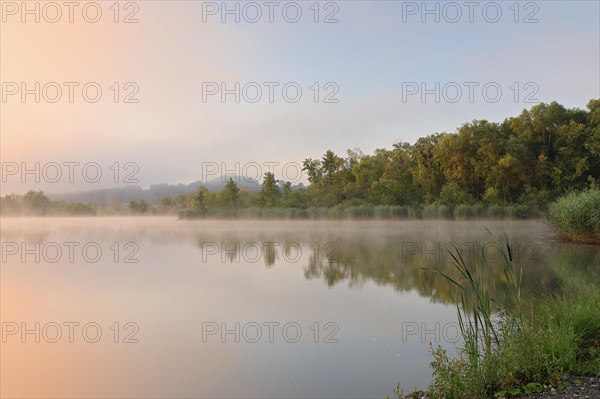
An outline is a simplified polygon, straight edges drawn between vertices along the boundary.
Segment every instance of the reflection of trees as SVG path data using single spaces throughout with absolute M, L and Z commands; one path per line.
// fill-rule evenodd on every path
M 450 261 L 442 256 L 438 259 L 432 254 L 428 256 L 417 255 L 407 258 L 401 246 L 392 239 L 381 241 L 364 239 L 355 241 L 351 240 L 340 245 L 340 251 L 335 258 L 318 260 L 311 256 L 305 269 L 305 276 L 310 279 L 321 278 L 330 286 L 347 280 L 351 286 L 370 280 L 379 285 L 388 285 L 401 292 L 414 290 L 423 296 L 430 297 L 435 302 L 451 303 L 455 290 L 438 274 L 425 269 L 430 269 L 442 272 L 457 280 L 461 277 Z M 559 292 L 563 284 L 559 276 L 550 265 L 552 258 L 546 257 L 535 263 L 522 263 L 517 266 L 523 267 L 523 294 L 527 295 L 538 291 L 551 292 Z M 492 298 L 502 301 L 507 291 L 504 274 L 504 264 L 499 260 L 488 263 L 487 273 L 490 283 Z
M 600 287 L 600 247 L 596 246 L 586 246 L 571 244 L 563 244 L 556 246 L 552 246 L 547 249 L 546 257 L 550 260 L 548 263 L 550 267 L 560 281 L 565 290 L 574 290 L 582 288 L 583 286 Z
M 334 259 L 319 259 L 315 256 L 311 255 L 307 265 L 304 270 L 304 274 L 305 278 L 311 280 L 316 278 L 325 280 L 330 287 L 341 281 L 349 280 L 351 286 L 356 285 L 357 281 L 351 278 L 352 268 L 345 265 Z
M 264 247 L 263 258 L 266 266 L 272 266 L 276 260 L 284 260 L 291 257 L 286 243 L 292 242 L 302 247 L 302 251 L 308 251 L 309 255 L 304 257 L 304 275 L 306 279 L 322 280 L 330 287 L 345 282 L 351 287 L 359 287 L 366 282 L 371 281 L 380 286 L 390 286 L 401 292 L 414 291 L 437 302 L 452 303 L 456 292 L 440 275 L 424 269 L 430 269 L 442 272 L 456 279 L 461 278 L 451 262 L 447 251 L 452 248 L 449 242 L 455 243 L 467 262 L 473 268 L 477 250 L 472 246 L 475 241 L 480 246 L 495 249 L 491 237 L 466 242 L 458 237 L 442 240 L 436 240 L 444 231 L 433 234 L 415 234 L 410 241 L 402 234 L 376 234 L 353 231 L 332 231 L 328 232 L 266 232 L 247 235 L 238 233 L 225 234 L 229 247 L 233 247 L 236 238 L 258 243 Z M 529 241 L 524 234 L 511 240 L 517 257 L 517 268 L 523 268 L 523 297 L 541 292 L 558 292 L 576 285 L 583 280 L 594 281 L 590 276 L 599 275 L 598 268 L 591 266 L 600 263 L 600 250 L 594 247 L 568 246 L 552 243 L 545 244 Z M 487 274 L 490 281 L 491 296 L 501 302 L 508 292 L 504 274 L 505 264 L 500 256 L 492 256 L 496 251 L 488 251 Z M 313 249 L 320 243 L 321 247 L 327 243 L 337 243 L 335 252 Z M 245 241 L 237 241 L 242 249 Z M 267 245 L 278 241 L 279 246 Z
M 112 222 L 108 219 L 94 219 L 94 223 L 82 222 L 72 219 L 57 219 L 49 223 L 38 223 L 33 220 L 3 221 L 1 233 L 2 241 L 28 242 L 71 241 L 137 242 L 142 252 L 145 246 L 160 247 L 196 246 L 199 265 L 203 260 L 204 243 L 214 243 L 223 249 L 212 259 L 216 262 L 234 263 L 243 262 L 241 252 L 246 250 L 249 257 L 255 256 L 256 248 L 260 248 L 260 256 L 254 263 L 259 262 L 270 268 L 301 256 L 293 265 L 302 267 L 305 279 L 321 280 L 330 287 L 343 283 L 356 288 L 367 282 L 391 287 L 400 292 L 414 291 L 437 302 L 451 303 L 453 290 L 441 276 L 423 269 L 437 270 L 458 278 L 453 266 L 444 255 L 443 248 L 456 243 L 469 264 L 473 263 L 472 246 L 463 245 L 468 242 L 490 243 L 491 239 L 483 228 L 484 224 L 496 232 L 506 230 L 506 222 L 392 222 L 322 222 L 299 221 L 283 222 L 251 221 L 206 221 L 191 223 L 181 223 L 166 219 L 140 218 Z M 600 247 L 556 243 L 549 231 L 543 224 L 530 221 L 512 221 L 511 226 L 519 266 L 523 266 L 523 296 L 538 292 L 558 292 L 574 289 L 584 284 L 600 284 Z M 507 288 L 504 282 L 504 263 L 499 259 L 488 263 L 488 276 L 494 284 L 490 284 L 492 297 L 501 301 Z M 439 250 L 434 251 L 438 256 L 426 251 L 436 249 L 437 242 Z

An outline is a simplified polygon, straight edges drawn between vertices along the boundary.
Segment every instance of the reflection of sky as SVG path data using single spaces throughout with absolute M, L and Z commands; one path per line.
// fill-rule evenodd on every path
M 10 256 L 2 266 L 1 291 L 2 321 L 35 322 L 95 321 L 103 327 L 103 339 L 96 344 L 61 342 L 57 344 L 19 344 L 12 336 L 2 348 L 2 394 L 13 398 L 50 395 L 57 397 L 107 396 L 248 397 L 385 397 L 399 380 L 405 389 L 425 386 L 430 378 L 428 341 L 449 346 L 435 330 L 455 321 L 455 307 L 437 303 L 413 290 L 397 291 L 390 285 L 377 285 L 366 276 L 359 276 L 357 285 L 344 278 L 330 288 L 322 277 L 306 279 L 304 270 L 313 252 L 303 244 L 302 260 L 287 264 L 279 252 L 272 267 L 261 261 L 221 262 L 221 253 L 203 260 L 199 242 L 235 240 L 244 243 L 265 239 L 275 242 L 337 242 L 341 253 L 359 239 L 368 249 L 353 256 L 374 260 L 367 253 L 389 252 L 391 240 L 423 240 L 429 243 L 443 240 L 444 230 L 451 241 L 479 241 L 487 233 L 467 222 L 359 222 L 177 221 L 167 218 L 65 218 L 40 219 L 2 219 L 2 242 L 33 242 L 98 242 L 104 253 L 99 263 L 68 262 L 66 256 L 58 263 L 19 263 L 19 257 Z M 202 343 L 202 322 L 248 323 L 281 322 L 272 345 L 265 338 L 258 343 L 222 343 L 217 335 Z M 518 231 L 520 238 L 545 243 L 551 234 L 544 224 L 532 221 L 490 221 L 485 224 L 493 231 Z M 113 344 L 111 326 L 116 321 L 122 324 L 131 320 L 139 325 L 139 344 Z M 138 242 L 137 263 L 113 263 L 112 243 Z M 303 336 L 299 343 L 288 344 L 281 337 L 281 325 L 294 321 L 302 327 Z M 402 338 L 403 322 L 423 326 L 430 332 L 422 343 L 421 332 Z M 338 323 L 337 343 L 323 344 L 326 322 Z M 311 326 L 317 321 L 321 327 L 319 343 L 315 345 Z M 569 273 L 581 266 L 567 257 Z M 384 269 L 384 265 L 375 263 L 368 270 Z M 407 283 L 413 287 L 427 282 L 412 280 Z M 543 280 L 547 273 L 537 273 L 533 278 Z M 407 270 L 416 265 L 398 263 Z M 586 262 L 597 254 L 590 252 Z
M 358 290 L 341 284 L 329 289 L 320 279 L 306 280 L 303 274 L 304 259 L 296 264 L 287 264 L 280 259 L 268 270 L 262 262 L 220 263 L 220 257 L 211 257 L 205 264 L 199 261 L 198 247 L 190 239 L 187 245 L 141 245 L 140 264 L 113 264 L 111 253 L 96 264 L 9 262 L 2 268 L 2 320 L 35 321 L 97 321 L 103 328 L 106 339 L 97 344 L 18 344 L 12 337 L 2 351 L 3 361 L 12 366 L 2 368 L 3 393 L 12 397 L 53 394 L 63 397 L 93 395 L 103 396 L 252 397 L 315 397 L 385 396 L 390 393 L 399 378 L 415 384 L 425 385 L 429 376 L 427 346 L 416 336 L 402 343 L 402 322 L 451 322 L 455 314 L 449 306 L 437 305 L 416 294 L 399 295 L 391 288 L 383 288 L 367 282 Z M 202 344 L 202 323 L 206 321 L 226 322 L 230 328 L 236 322 L 296 322 L 302 327 L 303 338 L 292 345 L 282 340 L 281 327 L 275 329 L 275 343 L 223 343 L 217 337 L 209 337 L 206 344 Z M 115 322 L 134 321 L 140 325 L 139 344 L 113 344 L 109 327 Z M 323 344 L 326 322 L 334 322 L 340 327 L 335 337 L 340 343 Z M 54 230 L 45 242 L 62 242 L 73 238 Z M 321 326 L 319 343 L 315 345 L 310 327 L 317 321 Z M 105 250 L 114 241 L 105 236 L 98 242 Z M 131 239 L 135 236 L 130 233 L 113 235 L 113 240 Z M 93 230 L 87 230 L 80 241 L 94 240 Z M 39 373 L 45 376 L 37 385 L 29 384 Z M 78 380 L 72 385 L 67 384 L 74 376 Z
M 140 2 L 139 24 L 113 24 L 108 17 L 97 23 L 20 24 L 9 18 L 1 27 L 2 82 L 98 81 L 105 89 L 105 99 L 96 104 L 62 102 L 55 104 L 10 101 L 2 105 L 2 161 L 66 161 L 97 162 L 109 166 L 115 161 L 139 163 L 141 184 L 197 181 L 201 162 L 288 162 L 321 155 L 328 147 L 341 154 L 348 148 L 361 147 L 366 153 L 399 140 L 414 142 L 418 137 L 439 131 L 451 131 L 476 117 L 499 121 L 532 105 L 513 101 L 510 86 L 515 83 L 535 82 L 540 88 L 535 97 L 544 102 L 555 100 L 569 107 L 584 107 L 589 99 L 599 97 L 599 3 L 584 1 L 537 2 L 539 24 L 513 23 L 512 3 L 502 3 L 504 17 L 496 24 L 486 23 L 476 8 L 474 24 L 467 22 L 466 15 L 457 23 L 419 23 L 419 16 L 408 16 L 407 23 L 402 23 L 402 2 L 375 1 L 339 2 L 338 24 L 313 24 L 308 2 L 303 3 L 305 14 L 298 24 L 289 24 L 276 17 L 276 23 L 219 23 L 216 16 L 203 25 L 201 2 Z M 297 81 L 303 86 L 306 101 L 247 104 L 201 102 L 202 81 L 230 82 Z M 437 82 L 498 82 L 503 90 L 503 98 L 496 104 L 484 102 L 478 90 L 474 102 L 442 103 L 411 101 L 402 103 L 402 82 Z M 114 81 L 139 83 L 139 104 L 112 104 L 110 86 Z M 310 84 L 333 81 L 339 85 L 338 104 L 312 104 Z M 41 187 L 52 192 L 97 188 L 111 184 L 110 179 L 98 184 L 48 184 Z M 11 180 L 2 191 L 23 191 L 32 186 Z M 521 10 L 521 18 L 531 10 Z

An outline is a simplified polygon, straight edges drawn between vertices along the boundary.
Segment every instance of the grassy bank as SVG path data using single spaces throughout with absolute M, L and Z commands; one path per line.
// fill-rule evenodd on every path
M 182 219 L 211 218 L 253 218 L 276 219 L 380 219 L 388 220 L 407 219 L 452 219 L 463 220 L 483 218 L 488 219 L 521 219 L 541 217 L 542 213 L 537 208 L 521 205 L 500 206 L 496 205 L 487 207 L 481 204 L 473 205 L 462 204 L 457 206 L 431 205 L 423 207 L 403 206 L 372 206 L 368 205 L 324 207 L 315 208 L 311 207 L 302 209 L 296 208 L 262 208 L 256 207 L 232 209 L 216 209 L 204 210 L 200 212 L 192 210 L 186 210 L 178 212 L 178 217 Z
M 561 237 L 571 241 L 583 243 L 593 243 L 600 244 L 600 189 L 591 189 L 581 192 L 574 192 L 566 195 L 560 198 L 549 206 L 549 219 Z
M 504 275 L 511 289 L 507 298 L 490 298 L 490 288 L 485 277 L 489 271 L 482 255 L 474 265 L 467 265 L 459 253 L 455 251 L 454 264 L 463 279 L 457 280 L 443 275 L 456 290 L 458 322 L 462 333 L 464 344 L 456 357 L 451 357 L 440 347 L 432 348 L 433 381 L 428 390 L 428 397 L 454 399 L 504 398 L 566 386 L 568 376 L 600 376 L 600 290 L 597 283 L 578 287 L 566 287 L 565 294 L 559 296 L 541 295 L 525 303 L 521 299 L 521 270 L 517 269 L 510 245 L 507 238 L 502 244 L 505 263 Z M 397 397 L 402 397 L 401 392 L 396 392 Z

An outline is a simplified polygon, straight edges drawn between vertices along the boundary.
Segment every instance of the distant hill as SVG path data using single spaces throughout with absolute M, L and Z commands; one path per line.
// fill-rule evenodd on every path
M 148 189 L 144 189 L 140 186 L 134 185 L 124 187 L 103 189 L 85 191 L 63 194 L 48 194 L 48 197 L 53 200 L 63 200 L 69 202 L 96 203 L 97 205 L 105 207 L 114 202 L 121 203 L 126 203 L 131 200 L 145 199 L 148 203 L 157 203 L 160 199 L 168 196 L 173 197 L 193 193 L 202 185 L 211 192 L 215 192 L 221 190 L 225 185 L 226 181 L 222 181 L 221 177 L 216 177 L 204 183 L 200 181 L 193 182 L 189 184 L 178 184 L 174 185 L 165 183 L 151 185 Z M 261 187 L 260 183 L 250 178 L 246 178 L 238 176 L 230 176 L 236 181 L 239 188 L 250 191 L 259 191 Z

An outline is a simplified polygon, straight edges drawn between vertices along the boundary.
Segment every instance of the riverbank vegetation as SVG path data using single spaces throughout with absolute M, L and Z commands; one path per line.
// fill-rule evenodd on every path
M 337 217 L 417 217 L 430 218 L 510 217 L 538 216 L 551 201 L 568 191 L 585 189 L 600 178 L 600 99 L 588 102 L 588 110 L 568 109 L 556 103 L 538 105 L 500 123 L 477 120 L 464 124 L 454 133 L 438 133 L 418 139 L 414 145 L 398 142 L 390 149 L 379 149 L 369 156 L 358 150 L 348 150 L 346 156 L 340 156 L 329 150 L 319 159 L 306 158 L 302 164 L 310 185 L 306 188 L 294 188 L 289 181 L 277 180 L 273 174 L 265 173 L 260 192 L 240 191 L 232 178 L 219 193 L 201 189 L 187 198 L 187 208 L 179 211 L 180 217 L 226 216 L 229 211 L 235 216 L 247 214 L 258 217 L 276 215 L 286 209 L 285 215 Z
M 568 240 L 576 242 L 600 244 L 600 189 L 596 188 L 578 192 L 572 192 L 560 198 L 549 206 L 548 216 L 551 222 L 556 229 L 559 235 Z
M 570 287 L 560 295 L 541 294 L 527 301 L 521 297 L 521 271 L 516 268 L 510 243 L 506 238 L 502 253 L 505 261 L 504 271 L 506 282 L 510 288 L 508 298 L 495 298 L 489 295 L 490 289 L 486 276 L 489 267 L 481 255 L 474 264 L 466 264 L 459 251 L 454 252 L 454 265 L 461 277 L 457 279 L 442 274 L 456 291 L 458 321 L 464 343 L 454 358 L 440 347 L 432 348 L 433 381 L 428 390 L 428 397 L 452 399 L 505 398 L 567 386 L 570 376 L 600 376 L 600 285 L 596 276 L 590 276 L 590 283 Z M 396 392 L 397 396 L 402 397 L 401 392 Z
M 143 197 L 108 205 L 56 203 L 29 201 L 29 197 L 40 197 L 38 190 L 22 196 L 8 195 L 0 199 L 0 210 L 4 216 L 29 212 L 38 215 L 60 213 L 110 215 L 177 215 L 181 218 L 226 217 L 265 218 L 335 218 L 430 219 L 509 218 L 536 217 L 547 210 L 548 204 L 567 192 L 585 190 L 600 180 L 600 99 L 594 99 L 587 104 L 587 111 L 577 108 L 569 109 L 555 102 L 537 105 L 515 117 L 510 117 L 499 123 L 479 119 L 464 124 L 453 133 L 436 133 L 419 139 L 413 144 L 397 141 L 391 149 L 381 148 L 368 155 L 358 149 L 348 150 L 343 157 L 329 150 L 320 158 L 308 158 L 303 161 L 303 171 L 310 185 L 292 184 L 289 177 L 265 173 L 259 189 L 253 190 L 241 188 L 243 176 L 228 179 L 220 191 L 211 191 L 200 184 L 195 193 L 166 196 L 155 202 Z M 557 211 L 555 219 L 560 226 L 565 215 Z M 580 233 L 564 229 L 565 234 L 575 236 Z
M 98 210 L 97 206 L 93 204 L 85 204 L 78 202 L 52 201 L 40 190 L 31 190 L 23 195 L 10 194 L 0 198 L 0 214 L 3 216 L 45 216 L 49 215 L 58 216 L 95 216 Z

